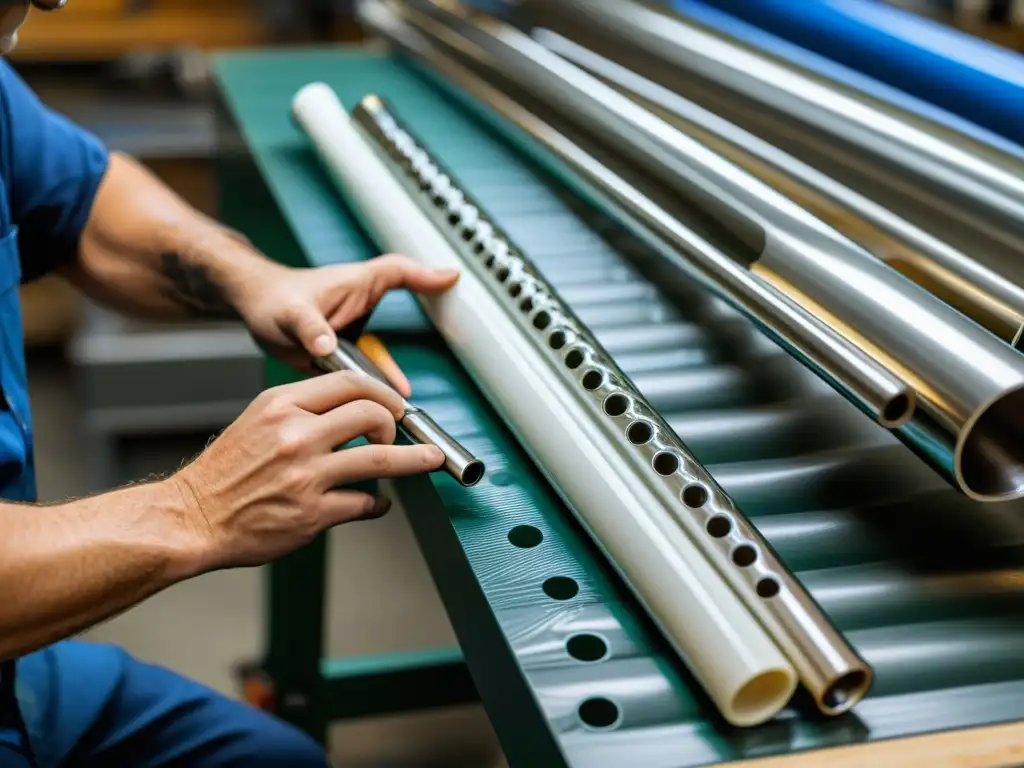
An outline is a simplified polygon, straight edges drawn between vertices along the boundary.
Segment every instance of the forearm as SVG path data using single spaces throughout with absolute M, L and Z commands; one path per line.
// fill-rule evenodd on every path
M 89 296 L 128 312 L 158 318 L 199 317 L 228 318 L 236 316 L 235 298 L 243 292 L 247 282 L 265 279 L 267 272 L 284 269 L 258 253 L 244 238 L 194 209 L 147 170 L 129 158 L 115 153 L 96 197 L 90 218 L 82 237 L 78 260 L 64 269 L 66 276 Z
M 161 481 L 55 506 L 0 504 L 0 593 L 0 659 L 14 658 L 75 634 L 117 614 L 157 592 L 202 571 L 201 532 L 189 528 L 188 501 L 173 481 Z

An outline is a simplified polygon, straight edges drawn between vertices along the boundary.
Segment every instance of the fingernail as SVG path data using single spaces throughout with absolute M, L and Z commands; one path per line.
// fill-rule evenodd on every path
M 378 496 L 376 498 L 370 514 L 373 516 L 382 516 L 388 512 L 392 505 L 392 501 L 390 497 L 384 496 Z
M 331 338 L 328 334 L 324 334 L 317 337 L 314 341 L 312 347 L 313 354 L 319 357 L 323 357 L 329 355 L 332 351 L 334 346 Z
M 439 466 L 443 464 L 445 460 L 445 456 L 442 450 L 435 446 L 427 446 L 430 450 L 430 462 L 435 466 Z

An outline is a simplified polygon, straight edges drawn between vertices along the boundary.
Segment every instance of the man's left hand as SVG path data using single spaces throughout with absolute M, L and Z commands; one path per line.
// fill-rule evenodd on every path
M 423 294 L 439 294 L 451 288 L 458 281 L 458 272 L 432 269 L 422 266 L 403 256 L 390 254 L 364 262 L 311 269 L 270 270 L 244 287 L 234 305 L 257 340 L 270 354 L 302 370 L 310 370 L 312 359 L 331 354 L 337 343 L 337 332 L 372 310 L 388 291 L 406 289 Z M 411 392 L 409 382 L 393 360 L 375 360 L 382 372 L 401 394 L 408 396 Z

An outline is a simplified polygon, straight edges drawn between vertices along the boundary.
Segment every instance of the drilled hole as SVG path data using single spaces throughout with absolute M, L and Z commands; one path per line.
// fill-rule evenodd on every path
M 447 219 L 450 225 L 454 226 L 458 223 L 461 218 L 459 212 L 449 214 Z
M 508 267 L 503 266 L 496 270 L 495 275 L 496 279 L 500 282 L 504 282 L 508 278 L 510 271 Z
M 532 297 L 528 297 L 523 299 L 519 306 L 524 313 L 528 313 L 532 311 L 534 307 L 534 302 Z
M 620 393 L 612 393 L 605 399 L 603 408 L 606 414 L 613 417 L 617 417 L 622 415 L 628 410 L 630 403 L 629 398 Z
M 574 370 L 584 363 L 584 352 L 580 349 L 576 348 L 569 351 L 565 357 L 565 364 L 569 369 Z
M 549 337 L 549 346 L 555 350 L 560 350 L 567 344 L 568 340 L 567 334 L 563 331 L 559 330 L 552 333 Z
M 571 599 L 577 595 L 579 590 L 578 584 L 573 578 L 557 576 L 546 580 L 543 585 L 543 590 L 550 598 L 562 601 Z
M 509 295 L 513 298 L 517 298 L 521 293 L 523 288 L 522 283 L 518 282 L 514 282 L 509 285 L 508 291 Z
M 766 577 L 758 581 L 756 587 L 756 591 L 759 596 L 766 599 L 774 597 L 780 593 L 780 585 L 774 578 Z
M 667 452 L 661 452 L 656 454 L 653 460 L 653 467 L 658 474 L 665 476 L 669 476 L 675 473 L 679 469 L 680 463 L 679 457 L 673 453 Z
M 475 230 L 471 229 L 465 229 L 462 234 L 462 237 L 465 242 L 468 242 L 472 240 L 475 234 Z
M 538 528 L 528 525 L 521 525 L 513 528 L 509 531 L 508 538 L 511 544 L 517 547 L 526 549 L 535 547 L 542 543 L 543 539 L 543 534 Z
M 704 506 L 708 499 L 708 492 L 703 486 L 694 484 L 686 487 L 682 493 L 682 500 L 688 507 L 696 509 Z
M 706 524 L 706 530 L 713 538 L 723 538 L 729 534 L 732 529 L 732 524 L 729 518 L 721 515 L 716 515 L 708 520 Z
M 641 445 L 645 444 L 651 440 L 653 436 L 653 427 L 649 422 L 641 421 L 636 421 L 629 425 L 626 431 L 626 437 L 633 445 Z
M 602 637 L 592 634 L 578 634 L 569 638 L 566 644 L 567 651 L 571 657 L 580 661 L 593 662 L 603 660 L 608 655 L 608 645 Z
M 546 311 L 541 311 L 534 317 L 533 322 L 534 327 L 543 331 L 552 323 L 552 316 Z
M 486 247 L 485 243 L 481 240 L 474 248 L 474 254 L 479 255 L 483 253 Z
M 491 254 L 485 261 L 485 267 L 489 268 L 493 267 L 494 263 L 495 263 L 496 259 L 495 255 Z
M 598 389 L 604 383 L 604 376 L 601 371 L 592 369 L 586 372 L 582 378 L 581 383 L 585 390 L 592 391 Z
M 750 545 L 744 544 L 737 547 L 732 554 L 732 560 L 737 566 L 746 567 L 754 563 L 757 558 L 756 550 Z
M 601 697 L 589 698 L 581 703 L 578 709 L 579 718 L 587 726 L 597 729 L 609 729 L 618 723 L 620 715 L 619 707 L 611 700 Z

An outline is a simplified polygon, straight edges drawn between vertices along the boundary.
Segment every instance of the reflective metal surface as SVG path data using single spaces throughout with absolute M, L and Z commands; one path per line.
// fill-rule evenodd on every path
M 730 303 L 735 304 L 845 396 L 886 426 L 899 426 L 907 421 L 914 409 L 915 395 L 906 384 L 770 285 L 752 276 L 744 265 L 652 204 L 641 193 L 613 175 L 562 137 L 531 120 L 531 132 L 557 151 L 584 177 L 597 178 L 603 189 L 633 215 L 672 243 L 681 266 L 702 276 L 707 284 L 722 293 Z M 451 42 L 453 33 L 415 10 L 403 7 L 399 11 L 421 30 Z M 513 104 L 503 102 L 503 107 L 516 111 L 520 118 L 530 121 L 530 115 L 516 110 Z M 503 101 L 501 95 L 488 90 L 492 97 L 487 102 Z M 381 23 L 386 23 L 386 16 L 381 15 Z M 391 34 L 402 35 L 400 28 Z
M 676 518 L 696 546 L 732 588 L 788 658 L 822 711 L 833 716 L 849 710 L 864 697 L 871 685 L 871 670 L 864 664 L 736 506 L 655 410 L 685 407 L 680 399 L 689 391 L 678 373 L 649 374 L 630 380 L 521 249 L 492 220 L 377 97 L 367 97 L 352 113 L 357 124 L 380 151 L 401 183 L 429 216 L 474 273 L 483 279 L 499 304 L 546 356 L 551 367 L 570 385 L 572 394 L 587 407 L 595 422 L 618 444 L 619 449 Z M 645 285 L 643 294 L 620 290 L 611 298 L 602 286 L 588 290 L 604 298 L 600 302 L 649 300 L 655 292 Z M 727 383 L 702 373 L 692 395 L 729 391 Z M 743 380 L 741 371 L 722 372 L 738 382 Z M 756 394 L 746 390 L 747 401 Z
M 728 159 L 793 200 L 892 267 L 1013 345 L 1019 341 L 1024 323 L 1024 289 L 932 234 L 776 147 L 656 83 L 556 33 L 539 29 L 533 36 L 546 47 L 597 76 L 668 120 L 672 125 Z
M 780 194 L 579 69 L 553 55 L 511 27 L 463 9 L 455 12 L 424 1 L 401 13 L 419 31 L 543 98 L 550 106 L 603 140 L 681 195 L 700 218 L 707 239 L 728 254 L 711 274 L 721 284 L 730 267 L 758 286 L 768 284 L 830 327 L 872 365 L 845 370 L 841 380 L 877 385 L 880 379 L 863 377 L 865 370 L 908 383 L 918 400 L 917 412 L 899 434 L 906 443 L 964 493 L 986 502 L 1024 496 L 1024 446 L 1016 437 L 1024 426 L 1024 358 L 994 336 L 896 272 Z M 533 121 L 529 131 L 650 229 L 687 255 L 692 263 L 707 267 L 708 252 L 679 246 L 689 232 L 641 194 L 550 129 Z M 725 284 L 733 296 L 743 293 L 743 282 L 735 280 Z M 897 412 L 908 400 L 889 401 Z M 493 106 L 501 97 L 493 95 L 487 102 Z
M 437 446 L 445 455 L 444 470 L 463 486 L 470 487 L 479 483 L 485 473 L 485 465 L 444 430 L 427 414 L 406 401 L 406 412 L 398 422 L 398 426 L 413 442 Z M 355 371 L 372 378 L 390 387 L 390 383 L 373 363 L 353 344 L 340 338 L 337 347 L 331 355 L 317 360 L 316 365 L 326 372 L 346 370 Z
M 727 119 L 752 127 L 761 126 L 770 135 L 758 134 L 779 146 L 809 144 L 832 156 L 833 165 L 861 169 L 906 196 L 939 208 L 959 223 L 982 229 L 993 226 L 1017 241 L 1024 235 L 1024 162 L 1021 158 L 838 82 L 735 39 L 660 5 L 630 0 L 526 0 L 534 22 L 558 24 L 563 31 L 589 35 L 587 43 L 603 39 L 608 55 L 651 57 L 672 65 L 675 71 L 665 82 Z

